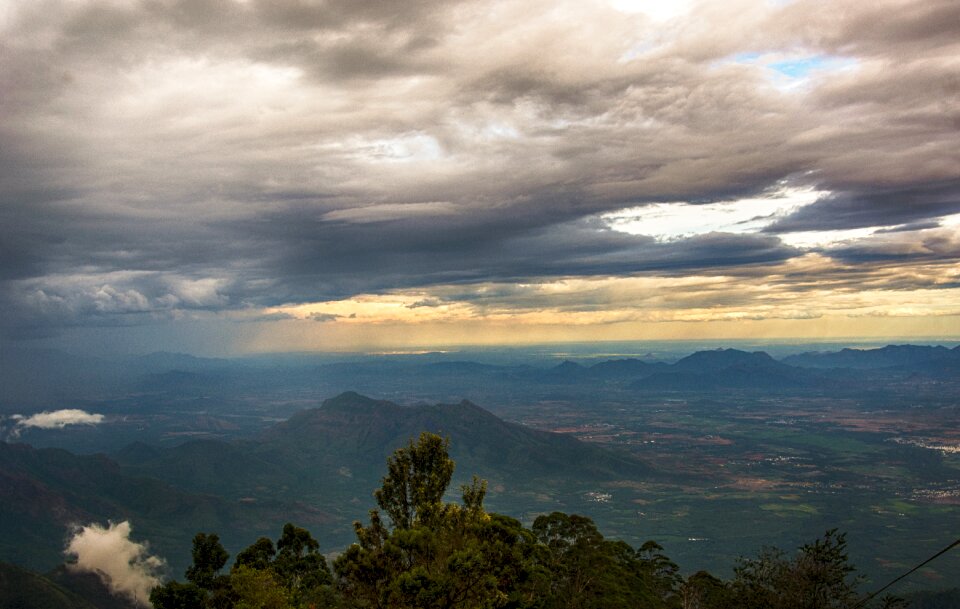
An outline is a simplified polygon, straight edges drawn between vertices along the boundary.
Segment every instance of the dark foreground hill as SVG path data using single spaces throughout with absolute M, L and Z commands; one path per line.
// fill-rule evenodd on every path
M 0 562 L 0 607 L 7 609 L 98 609 L 97 607 L 78 595 L 60 586 L 46 577 L 23 569 L 14 565 Z
M 159 553 L 170 552 L 189 544 L 193 529 L 217 527 L 228 535 L 241 530 L 257 516 L 252 509 L 213 495 L 185 491 L 167 482 L 127 472 L 115 461 L 103 455 L 78 456 L 60 449 L 35 449 L 29 445 L 0 443 L 0 559 L 41 570 L 50 568 L 63 560 L 64 545 L 76 526 L 132 520 L 138 535 L 149 539 Z

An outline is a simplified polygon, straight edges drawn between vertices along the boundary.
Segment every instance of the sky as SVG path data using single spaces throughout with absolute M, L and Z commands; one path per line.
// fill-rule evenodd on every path
M 239 353 L 581 341 L 715 338 L 960 337 L 960 4 L 954 0 L 746 0 L 655 2 L 640 0 L 0 0 L 0 345 L 51 346 L 76 351 Z

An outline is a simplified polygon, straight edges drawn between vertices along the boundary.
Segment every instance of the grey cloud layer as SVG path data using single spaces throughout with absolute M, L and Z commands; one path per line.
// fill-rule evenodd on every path
M 777 240 L 782 232 L 912 224 L 927 230 L 943 215 L 960 212 L 960 76 L 960 9 L 955 2 L 795 2 L 782 8 L 742 1 L 696 5 L 690 16 L 661 24 L 596 3 L 272 1 L 23 2 L 0 14 L 0 296 L 6 332 L 32 335 L 56 325 L 133 323 L 203 311 L 319 300 L 406 287 L 561 276 L 701 272 L 734 273 L 801 254 Z M 761 192 L 782 179 L 815 185 L 834 194 L 779 221 L 762 235 L 709 235 L 665 243 L 610 231 L 596 222 L 596 214 L 653 201 L 705 202 Z M 797 52 L 842 55 L 858 62 L 853 71 L 812 77 L 807 93 L 783 93 L 757 67 L 730 60 L 740 54 Z M 883 243 L 832 252 L 847 262 L 871 263 L 882 252 L 905 251 Z M 931 248 L 943 260 L 957 260 L 955 247 Z

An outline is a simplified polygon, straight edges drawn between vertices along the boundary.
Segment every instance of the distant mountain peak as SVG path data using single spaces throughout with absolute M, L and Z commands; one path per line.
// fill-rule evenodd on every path
M 399 409 L 399 406 L 391 402 L 384 400 L 378 400 L 358 393 L 354 391 L 348 391 L 326 400 L 322 403 L 321 407 L 325 412 L 336 411 L 349 412 L 390 411 Z
M 761 366 L 766 367 L 780 364 L 767 353 L 762 351 L 750 352 L 731 348 L 706 351 L 700 351 L 692 354 L 678 361 L 673 367 L 680 369 L 694 368 L 698 370 L 719 370 L 733 366 Z
M 291 455 L 315 468 L 337 468 L 346 464 L 357 477 L 374 462 L 379 469 L 383 458 L 424 431 L 450 438 L 454 457 L 462 471 L 505 479 L 529 475 L 548 476 L 558 475 L 588 478 L 592 475 L 610 476 L 650 472 L 648 465 L 633 457 L 581 442 L 569 436 L 536 430 L 500 419 L 496 415 L 466 399 L 452 403 L 427 404 L 405 407 L 352 392 L 347 392 L 324 402 L 320 408 L 305 410 L 266 431 L 261 438 L 269 448 Z

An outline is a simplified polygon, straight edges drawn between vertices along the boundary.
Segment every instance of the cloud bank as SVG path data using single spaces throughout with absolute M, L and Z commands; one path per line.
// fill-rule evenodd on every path
M 129 520 L 118 523 L 110 523 L 107 528 L 95 523 L 78 528 L 66 545 L 65 554 L 74 561 L 68 567 L 72 569 L 96 574 L 115 595 L 125 596 L 149 608 L 149 592 L 160 583 L 159 573 L 166 563 L 160 558 L 150 555 L 146 544 L 135 542 L 130 539 L 132 528 Z
M 106 334 L 144 326 L 178 327 L 203 320 L 256 319 L 265 310 L 283 306 L 509 282 L 526 285 L 562 278 L 733 276 L 816 254 L 826 274 L 839 262 L 857 273 L 886 282 L 891 247 L 905 276 L 915 260 L 952 276 L 960 263 L 953 247 L 922 247 L 943 238 L 960 209 L 960 7 L 954 0 L 703 1 L 653 13 L 637 3 L 600 0 L 324 2 L 285 0 L 213 1 L 13 0 L 0 16 L 0 207 L 0 336 L 7 339 L 43 338 L 88 328 Z M 662 221 L 637 209 L 712 206 L 697 228 L 664 240 Z M 790 209 L 770 193 L 792 189 L 820 194 Z M 647 220 L 624 233 L 603 219 L 629 211 Z M 718 211 L 757 208 L 756 215 L 730 223 Z M 898 231 L 897 246 L 882 236 Z M 757 306 L 775 305 L 758 294 Z

